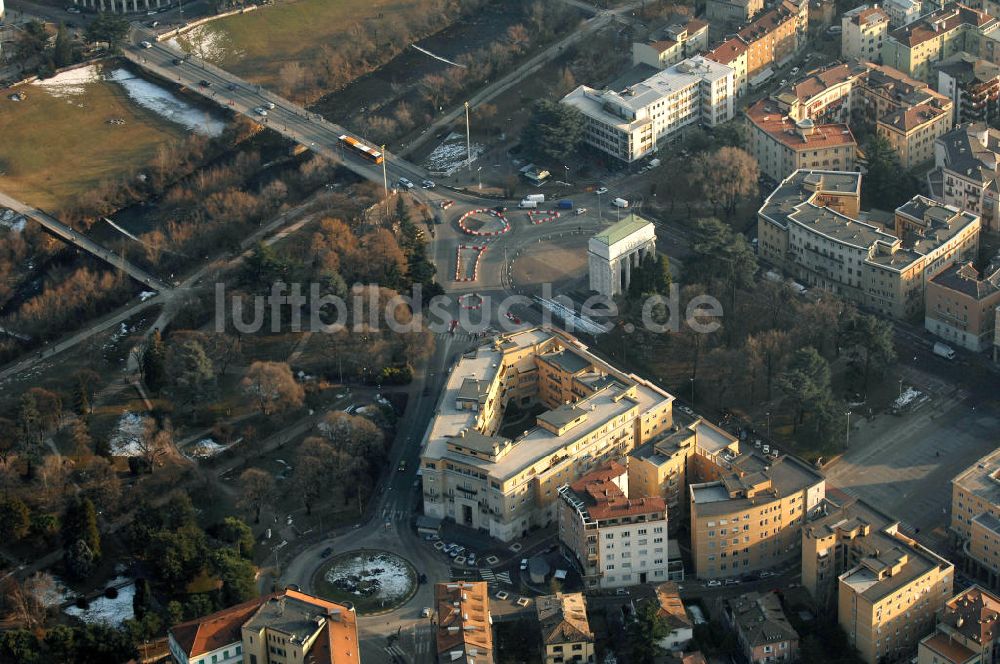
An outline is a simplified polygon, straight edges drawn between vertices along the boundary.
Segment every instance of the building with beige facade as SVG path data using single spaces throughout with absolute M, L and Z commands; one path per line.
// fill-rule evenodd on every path
M 782 662 L 796 662 L 799 658 L 799 635 L 792 626 L 784 612 L 778 595 L 773 592 L 747 593 L 724 601 L 724 613 L 729 627 L 735 632 L 743 660 L 751 664 L 770 664 Z
M 737 35 L 747 46 L 747 76 L 749 81 L 767 69 L 785 64 L 807 44 L 802 32 L 803 22 L 807 22 L 807 8 L 804 14 L 799 5 L 788 0 L 783 1 L 754 18 L 750 23 L 737 31 Z
M 926 84 L 891 68 L 856 59 L 845 64 L 835 64 L 810 71 L 800 80 L 781 89 L 747 109 L 746 114 L 750 129 L 749 150 L 758 160 L 763 170 L 776 180 L 782 179 L 794 170 L 793 166 L 831 170 L 852 170 L 857 148 L 848 125 L 859 124 L 875 131 L 889 141 L 905 169 L 933 160 L 935 140 L 948 132 L 952 125 L 952 101 Z M 833 167 L 838 156 L 843 163 L 845 151 L 850 155 L 850 166 Z
M 937 76 L 932 65 L 962 51 L 978 54 L 982 51 L 980 44 L 984 42 L 983 35 L 997 26 L 997 19 L 984 12 L 956 3 L 950 3 L 944 7 L 924 16 L 913 22 L 890 31 L 885 40 L 882 52 L 882 63 L 902 71 L 916 78 L 930 82 Z
M 689 504 L 692 559 L 696 576 L 703 579 L 723 578 L 762 571 L 798 558 L 802 526 L 807 516 L 813 512 L 825 496 L 825 478 L 811 467 L 791 456 L 760 455 L 755 451 L 721 459 L 727 471 L 720 480 L 689 485 Z
M 560 331 L 535 328 L 502 335 L 464 354 L 449 375 L 434 416 L 423 438 L 420 467 L 425 515 L 479 530 L 506 542 L 525 535 L 530 528 L 555 523 L 560 489 L 608 462 L 622 459 L 633 449 L 672 427 L 672 396 L 646 380 L 621 371 L 590 353 L 582 342 Z M 545 410 L 520 435 L 510 438 L 498 434 L 507 406 L 512 403 L 522 410 L 542 406 Z
M 734 88 L 737 98 L 745 95 L 748 91 L 747 63 L 748 45 L 738 36 L 734 36 L 727 39 L 715 48 L 705 53 L 705 58 L 730 67 L 734 70 Z
M 839 503 L 828 498 L 802 531 L 802 583 L 821 606 L 836 601 L 839 622 L 864 661 L 874 664 L 912 656 L 919 640 L 932 629 L 936 613 L 951 595 L 954 570 L 952 564 L 900 532 L 898 522 L 860 501 L 846 499 Z
M 705 15 L 709 21 L 736 25 L 745 23 L 762 11 L 764 7 L 764 0 L 706 0 Z
M 949 528 L 954 538 L 956 548 L 963 552 L 963 570 L 984 580 L 992 588 L 1000 588 L 1000 448 L 982 457 L 977 463 L 961 473 L 952 480 L 952 499 L 950 524 Z
M 995 232 L 1000 231 L 1000 131 L 990 128 L 985 123 L 970 123 L 958 127 L 944 135 L 935 142 L 935 170 L 928 176 L 933 196 L 946 204 L 955 206 L 981 216 L 984 229 Z
M 619 91 L 601 90 L 580 86 L 565 96 L 560 102 L 578 110 L 585 117 L 583 142 L 620 160 L 630 163 L 655 153 L 663 143 L 688 126 L 699 123 L 714 127 L 733 118 L 735 92 L 735 71 L 731 68 L 700 56 L 694 56 L 669 67 L 641 82 Z
M 595 660 L 595 638 L 588 621 L 586 599 L 582 593 L 557 593 L 538 597 L 535 601 L 538 623 L 540 627 L 544 664 L 570 664 L 574 663 L 593 664 Z
M 920 640 L 915 664 L 993 664 L 1000 659 L 1000 647 L 997 642 L 1000 637 L 1000 598 L 979 586 L 973 586 L 964 590 L 946 602 L 939 616 L 936 631 Z
M 575 559 L 586 588 L 613 588 L 668 580 L 668 535 L 666 506 L 663 498 L 656 496 L 639 496 L 629 493 L 625 466 L 613 462 L 559 489 L 558 529 L 560 542 Z
M 707 49 L 709 36 L 709 22 L 698 19 L 691 19 L 685 23 L 668 25 L 645 42 L 632 42 L 632 59 L 633 65 L 642 63 L 662 70 Z
M 680 525 L 687 522 L 688 483 L 720 480 L 727 471 L 723 458 L 739 456 L 739 439 L 702 418 L 675 411 L 673 427 L 637 448 L 630 454 L 628 462 L 628 488 L 631 495 L 661 496 L 667 505 L 669 532 L 676 532 Z
M 434 617 L 436 663 L 441 664 L 491 664 L 495 661 L 488 586 L 486 582 L 473 582 L 458 581 L 435 584 L 435 596 Z
M 955 264 L 933 277 L 928 283 L 926 291 L 925 314 L 925 329 L 947 342 L 977 353 L 992 350 L 995 339 L 995 312 L 1000 303 L 1000 262 L 988 266 L 981 272 L 970 262 Z
M 177 664 L 237 664 L 245 662 L 260 664 L 284 664 L 292 662 L 323 664 L 361 664 L 356 616 L 353 608 L 286 588 L 200 618 L 175 625 L 168 630 L 168 646 L 172 660 Z
M 821 606 L 836 601 L 838 621 L 863 661 L 873 664 L 904 659 L 913 655 L 920 639 L 933 628 L 936 614 L 952 594 L 954 565 L 899 531 L 899 523 L 862 502 L 846 498 L 840 502 L 827 498 L 802 529 L 802 583 Z
M 889 15 L 880 7 L 865 4 L 857 7 L 844 13 L 841 20 L 841 57 L 846 60 L 855 60 L 876 61 L 880 58 L 883 41 L 888 32 L 890 21 Z
M 795 171 L 802 169 L 814 169 L 848 171 L 856 169 L 858 144 L 848 125 L 843 123 L 829 123 L 819 124 L 808 118 L 794 120 L 777 109 L 772 101 L 763 99 L 748 107 L 745 112 L 748 128 L 747 149 L 756 159 L 761 172 L 776 181 L 780 181 Z
M 786 178 L 765 201 L 759 212 L 758 234 L 760 256 L 779 266 L 803 284 L 831 292 L 888 316 L 906 318 L 923 312 L 926 284 L 933 276 L 956 262 L 965 261 L 978 253 L 980 223 L 978 216 L 918 195 L 895 210 L 893 229 L 859 220 L 861 174 L 801 170 Z

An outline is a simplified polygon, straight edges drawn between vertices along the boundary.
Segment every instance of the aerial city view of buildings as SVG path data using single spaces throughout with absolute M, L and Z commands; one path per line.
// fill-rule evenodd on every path
M 379 0 L 189 0 L 0 0 L 0 663 L 349 664 L 996 663 L 1000 658 L 1000 8 L 990 0 L 675 0 Z

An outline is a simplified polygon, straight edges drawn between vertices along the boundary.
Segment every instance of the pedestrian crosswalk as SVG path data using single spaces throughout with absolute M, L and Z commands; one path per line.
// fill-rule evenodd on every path
M 492 570 L 488 568 L 481 568 L 479 571 L 482 579 L 490 583 L 494 583 L 496 581 L 496 577 Z
M 399 646 L 397 645 L 385 646 L 383 649 L 393 657 L 406 658 L 406 652 Z
M 510 576 L 510 572 L 500 572 L 495 575 L 497 580 L 500 582 L 508 585 L 512 585 L 511 577 Z

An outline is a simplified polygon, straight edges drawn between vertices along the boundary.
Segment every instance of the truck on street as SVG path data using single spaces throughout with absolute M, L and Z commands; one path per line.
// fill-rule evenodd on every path
M 521 209 L 536 209 L 539 204 L 535 201 L 527 199 L 519 201 L 518 208 Z
M 545 201 L 545 194 L 530 194 L 526 196 L 524 200 L 533 201 L 537 203 L 541 203 Z
M 955 357 L 955 352 L 952 348 L 945 344 L 940 342 L 936 342 L 933 347 L 933 353 L 938 356 L 952 361 Z

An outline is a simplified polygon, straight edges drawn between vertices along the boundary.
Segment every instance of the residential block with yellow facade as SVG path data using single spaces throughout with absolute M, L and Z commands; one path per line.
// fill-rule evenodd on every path
M 944 7 L 924 16 L 913 22 L 890 31 L 884 42 L 882 53 L 882 63 L 925 81 L 932 81 L 937 77 L 933 64 L 963 51 L 977 54 L 981 53 L 981 43 L 985 42 L 983 35 L 992 31 L 997 25 L 997 19 L 984 12 L 959 3 L 950 3 Z
M 991 587 L 1000 587 L 1000 448 L 983 457 L 973 466 L 965 470 L 952 480 L 952 497 L 950 529 L 955 539 L 956 546 L 964 553 L 964 570 L 986 580 Z
M 756 450 L 733 457 L 724 454 L 721 460 L 726 472 L 721 480 L 690 485 L 690 524 L 692 557 L 697 577 L 712 579 L 758 572 L 798 558 L 802 525 L 820 504 L 825 494 L 825 479 L 820 473 L 792 456 L 760 455 Z
M 530 528 L 555 523 L 559 488 L 611 461 L 623 459 L 631 450 L 672 427 L 672 396 L 646 380 L 619 370 L 590 353 L 585 345 L 565 333 L 534 328 L 500 336 L 464 355 L 451 372 L 423 442 L 420 468 L 425 516 L 448 519 L 506 541 L 523 536 Z M 512 439 L 498 434 L 508 404 L 516 404 L 520 409 L 545 408 L 535 421 Z
M 802 529 L 802 583 L 821 607 L 836 601 L 838 621 L 863 661 L 873 664 L 883 661 L 902 660 L 913 655 L 919 641 L 933 629 L 936 613 L 952 595 L 954 565 L 899 531 L 898 522 L 861 501 L 840 494 L 839 498 L 828 497 Z
M 758 214 L 759 252 L 764 259 L 780 266 L 801 283 L 834 293 L 888 316 L 906 318 L 923 312 L 926 281 L 955 262 L 967 260 L 978 252 L 980 221 L 978 216 L 918 195 L 895 210 L 893 229 L 859 220 L 861 174 L 801 169 L 785 179 L 765 201 Z
M 541 596 L 535 600 L 537 613 L 537 618 L 541 633 L 544 664 L 593 664 L 595 660 L 595 637 L 588 622 L 586 599 L 582 593 L 559 593 Z

